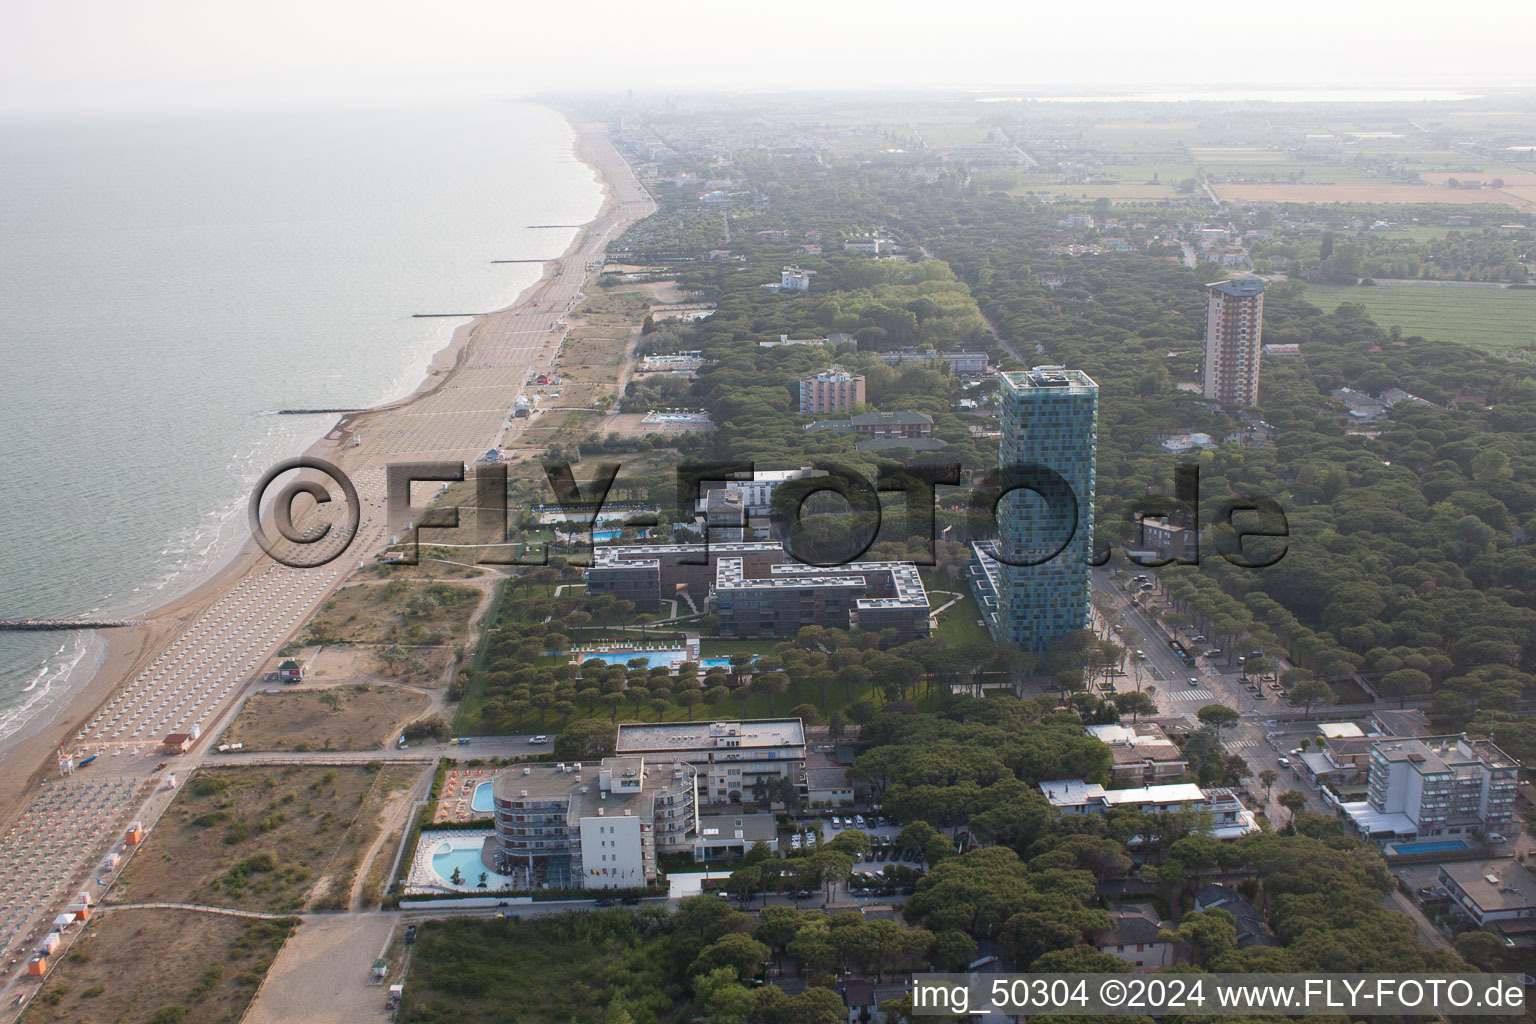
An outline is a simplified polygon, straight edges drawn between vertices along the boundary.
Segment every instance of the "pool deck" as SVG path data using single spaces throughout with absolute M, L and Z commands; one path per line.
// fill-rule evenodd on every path
M 491 810 L 478 811 L 473 808 L 473 800 L 478 784 L 491 781 L 495 771 L 489 769 L 462 768 L 450 770 L 446 775 L 439 797 L 436 813 L 433 819 L 432 824 L 468 821 L 491 817 Z
M 438 874 L 431 861 L 441 843 L 446 841 L 458 848 L 468 846 L 471 839 L 482 847 L 496 835 L 492 829 L 480 830 L 423 830 L 418 839 L 405 889 L 406 894 L 448 893 L 457 892 L 474 895 L 506 891 L 517 887 L 514 880 L 491 871 L 482 858 L 482 865 L 488 876 L 488 888 L 478 887 L 477 879 L 467 879 L 465 884 L 455 885 Z

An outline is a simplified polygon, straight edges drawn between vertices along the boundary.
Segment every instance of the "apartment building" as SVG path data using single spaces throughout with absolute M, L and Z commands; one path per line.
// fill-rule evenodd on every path
M 796 718 L 710 722 L 662 723 L 620 723 L 615 748 L 619 756 L 636 757 L 686 764 L 696 773 L 701 799 L 708 803 L 737 802 L 750 795 L 754 783 L 783 777 L 798 784 L 807 753 L 803 722 Z
M 608 757 L 597 763 L 529 764 L 498 771 L 492 780 L 494 826 L 497 838 L 496 858 L 498 871 L 524 867 L 547 888 L 635 888 L 655 881 L 657 853 L 692 852 L 698 832 L 697 771 L 675 758 L 657 763 L 637 755 Z
M 743 559 L 728 557 L 719 559 L 710 603 L 721 637 L 791 637 L 806 625 L 877 632 L 894 629 L 900 643 L 930 635 L 930 603 L 916 566 L 909 562 L 852 562 L 828 568 L 791 563 L 772 564 L 764 574 L 750 575 Z
M 1198 557 L 1199 538 L 1192 516 L 1139 516 L 1137 523 L 1137 543 L 1139 551 L 1147 553 L 1159 559 L 1193 561 Z
M 1403 839 L 1495 831 L 1512 821 L 1518 763 L 1490 742 L 1460 735 L 1386 740 L 1371 747 L 1366 800 L 1339 805 L 1347 819 L 1362 836 L 1384 840 Z
M 851 432 L 863 438 L 915 438 L 928 436 L 933 430 L 933 420 L 931 416 L 918 412 L 894 412 L 874 412 L 855 415 L 850 418 Z
M 786 557 L 782 545 L 774 542 L 724 541 L 702 544 L 600 545 L 593 550 L 592 565 L 583 571 L 588 595 L 605 595 L 634 602 L 636 612 L 656 611 L 664 597 L 670 600 L 685 592 L 697 601 L 704 601 L 713 586 L 719 559 L 728 557 L 741 559 L 745 571 L 753 575 L 766 574 L 771 566 L 783 562 Z
M 818 414 L 844 412 L 865 402 L 865 378 L 861 375 L 853 375 L 840 368 L 835 367 L 802 379 L 799 383 L 799 412 L 803 414 Z
M 1258 405 L 1258 386 L 1260 367 L 1264 281 L 1254 278 L 1244 278 L 1213 283 L 1208 286 L 1204 354 L 1203 397 L 1227 407 L 1250 408 Z

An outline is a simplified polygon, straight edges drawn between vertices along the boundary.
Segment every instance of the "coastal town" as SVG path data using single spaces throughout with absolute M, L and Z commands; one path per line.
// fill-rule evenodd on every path
M 1156 104 L 1069 115 L 1056 104 L 819 99 L 569 100 L 574 152 L 604 183 L 603 208 L 511 307 L 467 317 L 409 399 L 325 419 L 280 542 L 251 544 L 193 593 L 108 633 L 109 655 L 83 698 L 8 755 L 0 846 L 0 1017 L 7 1021 L 741 1021 L 914 1021 L 913 990 L 925 973 L 1441 973 L 1531 976 L 1536 948 L 1536 599 L 1530 591 L 1536 183 L 1529 110 L 1324 113 L 1303 103 L 1175 120 Z

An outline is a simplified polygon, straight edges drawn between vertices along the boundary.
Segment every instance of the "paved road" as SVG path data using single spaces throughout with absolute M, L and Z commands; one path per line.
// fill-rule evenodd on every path
M 1274 827 L 1282 826 L 1290 814 L 1276 802 L 1279 794 L 1294 788 L 1308 794 L 1307 809 L 1317 813 L 1333 813 L 1296 767 L 1283 768 L 1278 761 L 1304 737 L 1315 737 L 1315 726 L 1308 722 L 1293 723 L 1277 721 L 1278 716 L 1294 714 L 1296 710 L 1266 686 L 1256 695 L 1245 686 L 1240 671 L 1200 660 L 1194 668 L 1185 665 L 1167 644 L 1168 632 L 1141 608 L 1130 604 L 1131 595 L 1140 589 L 1129 589 L 1107 567 L 1093 570 L 1093 589 L 1108 596 L 1124 622 L 1118 641 L 1131 650 L 1144 650 L 1145 658 L 1130 660 L 1130 676 L 1116 680 L 1117 689 L 1153 686 L 1160 713 L 1166 718 L 1180 718 L 1193 727 L 1197 711 L 1206 704 L 1217 703 L 1239 710 L 1240 722 L 1226 731 L 1224 747 L 1244 758 L 1253 773 L 1245 785 L 1256 800 L 1265 801 L 1264 788 L 1257 778 L 1260 771 L 1271 768 L 1279 773 L 1264 810 Z M 1156 589 L 1146 596 L 1155 601 L 1159 593 Z
M 174 770 L 185 771 L 198 764 L 213 766 L 286 763 L 331 764 L 365 763 L 378 760 L 428 763 L 445 757 L 457 759 L 525 757 L 537 754 L 552 756 L 554 735 L 549 733 L 545 743 L 535 744 L 530 736 L 475 737 L 468 743 L 426 742 L 411 744 L 404 748 L 391 744 L 372 750 L 283 752 L 271 751 L 211 752 L 200 758 L 171 759 Z

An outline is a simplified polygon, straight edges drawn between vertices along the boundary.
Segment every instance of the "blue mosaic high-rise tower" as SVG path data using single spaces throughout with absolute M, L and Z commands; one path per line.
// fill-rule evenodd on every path
M 1075 509 L 1069 504 L 1055 504 L 1033 493 L 1017 490 L 999 505 L 997 553 L 1006 560 L 997 565 L 997 633 L 1027 651 L 1042 652 L 1070 631 L 1087 628 L 1093 535 L 1098 387 L 1084 372 L 1045 365 L 1027 371 L 1002 373 L 1000 398 L 1002 431 L 998 465 L 1004 476 L 1038 466 L 1057 473 L 1075 499 Z M 1050 495 L 1052 486 L 1043 483 L 1038 488 Z M 1012 565 L 1007 562 L 1036 561 L 1040 564 Z

